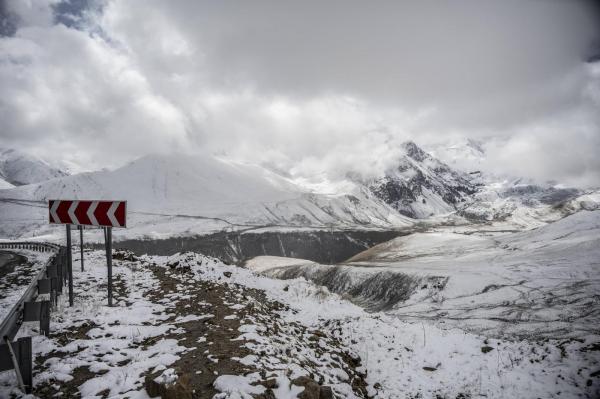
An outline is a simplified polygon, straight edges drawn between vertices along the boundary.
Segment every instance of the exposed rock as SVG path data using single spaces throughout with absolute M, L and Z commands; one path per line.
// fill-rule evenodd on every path
M 265 381 L 263 385 L 267 388 L 269 389 L 273 389 L 278 387 L 277 380 L 274 378 L 273 378 Z
M 116 250 L 115 252 L 114 250 L 112 255 L 113 259 L 129 261 L 133 262 L 138 261 L 137 257 L 132 251 L 128 250 Z
M 297 396 L 301 399 L 320 399 L 320 387 L 318 383 L 308 377 L 302 376 L 292 381 L 293 385 L 301 386 L 305 388 L 303 392 L 302 392 Z
M 387 171 L 385 176 L 368 183 L 368 187 L 374 195 L 396 209 L 402 214 L 414 218 L 424 218 L 436 214 L 455 210 L 457 204 L 465 202 L 469 196 L 477 191 L 477 187 L 472 183 L 468 175 L 453 169 L 425 152 L 412 142 L 402 144 L 407 154 L 400 158 L 396 167 Z
M 158 382 L 150 375 L 145 377 L 145 387 L 147 392 L 150 397 L 159 397 L 163 399 L 192 399 L 193 395 L 192 389 L 187 385 L 188 376 L 184 374 L 177 379 L 174 384 L 163 384 Z
M 334 398 L 332 388 L 328 386 L 321 386 L 320 389 L 319 395 L 319 399 L 332 399 Z

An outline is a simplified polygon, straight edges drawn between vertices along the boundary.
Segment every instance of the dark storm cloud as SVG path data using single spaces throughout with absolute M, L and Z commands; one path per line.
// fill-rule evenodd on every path
M 406 2 L 313 1 L 303 2 L 243 2 L 194 3 L 191 7 L 170 7 L 164 10 L 189 37 L 199 39 L 197 44 L 207 59 L 211 82 L 224 86 L 252 85 L 262 91 L 304 96 L 341 93 L 406 107 L 420 108 L 425 104 L 460 111 L 462 107 L 471 106 L 478 112 L 480 103 L 488 119 L 496 116 L 484 109 L 489 105 L 500 108 L 500 119 L 512 119 L 541 114 L 574 104 L 582 82 L 574 79 L 567 83 L 572 86 L 548 96 L 548 87 L 559 87 L 567 75 L 579 67 L 594 39 L 598 37 L 598 26 L 590 4 L 576 1 L 477 1 L 443 2 L 432 1 Z M 512 110 L 501 109 L 512 104 Z M 469 122 L 472 115 L 464 115 Z
M 18 21 L 18 16 L 12 12 L 9 8 L 6 0 L 0 0 L 0 36 L 12 36 L 16 32 Z
M 600 166 L 597 161 L 600 95 L 598 68 L 592 62 L 600 38 L 597 8 L 591 2 L 550 0 L 369 2 L 331 0 L 294 2 L 266 1 L 117 1 L 23 2 L 12 0 L 5 7 L 19 22 L 13 37 L 0 38 L 0 115 L 3 120 L 3 141 L 42 154 L 54 154 L 55 142 L 68 142 L 72 150 L 67 157 L 75 165 L 92 158 L 99 167 L 107 160 L 99 155 L 118 144 L 119 151 L 110 153 L 112 165 L 151 151 L 206 149 L 284 169 L 294 176 L 330 175 L 337 178 L 352 168 L 377 174 L 394 162 L 401 141 L 411 138 L 419 142 L 442 141 L 454 136 L 492 136 L 505 138 L 506 150 L 492 152 L 493 168 L 506 168 L 508 158 L 511 173 L 593 184 L 600 180 Z M 555 156 L 556 137 L 562 137 L 572 145 Z M 522 159 L 525 147 L 528 160 L 535 160 L 535 167 Z
M 84 28 L 87 16 L 91 13 L 101 12 L 104 2 L 100 0 L 69 0 L 67 1 L 61 1 L 53 4 L 52 7 L 55 22 L 58 23 L 63 24 L 68 27 L 77 28 Z

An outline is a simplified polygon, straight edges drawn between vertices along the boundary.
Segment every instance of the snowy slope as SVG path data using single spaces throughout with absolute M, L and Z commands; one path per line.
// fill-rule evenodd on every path
M 22 185 L 41 182 L 58 177 L 63 177 L 67 175 L 65 172 L 51 166 L 45 162 L 37 158 L 13 149 L 8 149 L 0 148 L 0 179 L 4 180 L 13 185 Z M 0 188 L 5 188 L 0 184 Z
M 190 229 L 190 225 L 201 225 L 205 229 L 214 231 L 233 226 L 248 227 L 264 226 L 339 227 L 394 227 L 410 225 L 411 221 L 401 215 L 365 190 L 347 194 L 327 196 L 307 193 L 287 180 L 258 166 L 228 162 L 208 156 L 187 156 L 176 154 L 172 155 L 153 155 L 144 157 L 113 171 L 103 171 L 70 176 L 8 190 L 0 190 L 0 218 L 11 223 L 3 223 L 3 235 L 18 235 L 20 230 L 36 230 L 36 235 L 44 234 L 44 225 L 47 218 L 45 201 L 56 198 L 91 199 L 121 199 L 128 200 L 129 226 L 139 229 L 133 233 L 145 234 L 149 232 L 141 227 L 167 223 L 162 230 L 177 234 Z M 161 230 L 153 227 L 151 231 Z
M 404 215 L 415 218 L 425 218 L 441 214 L 445 214 L 455 211 L 458 205 L 468 200 L 470 195 L 476 191 L 475 185 L 470 181 L 469 176 L 452 168 L 428 154 L 411 141 L 403 144 L 406 154 L 399 159 L 397 166 L 387 171 L 384 176 L 367 183 L 371 191 L 378 197 L 396 209 Z
M 13 188 L 14 186 L 1 177 L 0 178 L 0 190 L 5 189 Z
M 479 234 L 458 234 L 449 229 L 441 229 L 436 232 L 411 234 L 374 247 L 354 257 L 347 264 L 333 267 L 310 264 L 278 267 L 272 261 L 270 270 L 262 270 L 267 275 L 286 279 L 303 276 L 323 285 L 336 292 L 348 295 L 357 302 L 373 310 L 386 310 L 392 315 L 438 322 L 447 327 L 456 327 L 498 336 L 511 336 L 584 337 L 596 329 L 600 322 L 600 310 L 597 306 L 597 294 L 600 290 L 600 211 L 582 211 L 532 231 L 494 236 Z
M 490 173 L 487 163 L 486 147 L 490 145 L 499 145 L 496 138 L 489 141 L 469 139 L 461 139 L 429 145 L 426 148 L 429 153 L 454 168 L 466 173 L 471 183 L 477 186 L 477 191 L 471 196 L 470 200 L 459 205 L 457 214 L 472 222 L 481 223 L 489 223 L 509 229 L 531 229 L 559 219 L 587 207 L 580 206 L 577 198 L 586 193 L 576 188 L 565 187 L 555 182 L 540 182 L 515 176 Z
M 578 197 L 585 193 L 575 188 L 565 188 L 549 184 L 533 184 L 529 182 L 524 183 L 519 179 L 503 179 L 495 180 L 488 176 L 482 176 L 481 180 L 486 182 L 479 187 L 479 191 L 472 196 L 472 201 L 463 205 L 459 210 L 458 214 L 465 217 L 470 221 L 481 222 L 498 222 L 526 229 L 541 226 L 548 222 L 554 221 L 579 210 L 579 206 L 574 206 Z
M 468 138 L 435 144 L 423 147 L 429 154 L 455 169 L 468 173 L 480 171 L 481 167 L 485 160 L 485 141 Z
M 368 313 L 339 296 L 302 279 L 279 281 L 255 275 L 248 269 L 227 265 L 200 254 L 184 253 L 170 257 L 144 256 L 126 261 L 114 256 L 114 276 L 120 287 L 115 294 L 116 308 L 106 306 L 106 265 L 104 251 L 88 251 L 85 271 L 74 273 L 75 305 L 67 306 L 65 295 L 59 296 L 59 305 L 52 311 L 51 336 L 37 334 L 35 322 L 27 323 L 20 329 L 20 336 L 33 335 L 33 360 L 37 366 L 34 380 L 35 390 L 45 396 L 80 397 L 143 398 L 159 396 L 149 390 L 148 379 L 163 383 L 172 397 L 189 397 L 190 391 L 201 392 L 203 397 L 213 397 L 212 387 L 219 391 L 214 397 L 221 399 L 249 398 L 262 393 L 263 397 L 281 399 L 300 397 L 332 397 L 319 394 L 319 385 L 331 387 L 335 398 L 582 398 L 598 399 L 600 387 L 597 371 L 600 363 L 598 334 L 579 340 L 529 340 L 499 339 L 400 318 L 392 314 Z M 0 397 L 20 397 L 13 372 L 0 373 Z M 318 382 L 316 391 L 295 378 L 299 375 Z M 263 259 L 265 264 L 274 264 L 278 259 Z M 82 368 L 97 372 L 81 373 Z

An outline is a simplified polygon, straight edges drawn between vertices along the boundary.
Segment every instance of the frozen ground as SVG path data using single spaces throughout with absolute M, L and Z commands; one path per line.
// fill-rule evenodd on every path
M 600 393 L 600 341 L 597 335 L 589 334 L 578 339 L 503 339 L 453 328 L 441 328 L 430 322 L 403 318 L 380 312 L 370 313 L 335 294 L 304 279 L 276 280 L 257 275 L 245 268 L 224 265 L 213 259 L 191 253 L 167 257 L 142 257 L 138 259 L 116 254 L 115 265 L 115 296 L 118 311 L 106 306 L 104 254 L 100 251 L 87 253 L 86 272 L 75 272 L 76 306 L 70 309 L 63 303 L 52 316 L 50 338 L 34 336 L 36 395 L 47 397 L 61 391 L 65 395 L 99 396 L 140 398 L 148 396 L 148 390 L 196 390 L 197 397 L 236 398 L 262 397 L 291 398 L 305 391 L 332 389 L 337 398 L 371 397 L 386 398 L 514 398 L 529 397 L 552 398 L 596 398 Z M 16 393 L 12 373 L 0 373 L 0 396 Z M 30 327 L 22 330 L 22 334 L 36 332 Z
M 401 237 L 374 247 L 354 257 L 343 265 L 327 266 L 313 264 L 279 265 L 271 259 L 266 263 L 271 267 L 265 266 L 260 258 L 248 263 L 248 267 L 256 269 L 269 276 L 287 279 L 302 276 L 348 297 L 371 310 L 385 310 L 388 314 L 407 319 L 431 321 L 443 328 L 455 327 L 499 337 L 560 338 L 581 338 L 597 334 L 600 321 L 600 211 L 582 211 L 556 222 L 527 232 L 504 234 L 459 234 L 447 229 Z

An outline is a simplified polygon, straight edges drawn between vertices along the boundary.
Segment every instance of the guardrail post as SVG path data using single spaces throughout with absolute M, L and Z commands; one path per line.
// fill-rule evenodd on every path
M 40 314 L 40 333 L 46 336 L 49 336 L 50 330 L 50 310 L 51 306 L 50 301 L 41 301 Z
M 32 365 L 33 361 L 32 356 L 32 341 L 31 337 L 24 337 L 17 340 L 18 346 L 18 352 L 17 356 L 18 360 L 18 363 L 25 388 L 25 393 L 29 395 L 32 391 L 33 382 L 32 373 Z
M 108 274 L 108 279 L 107 283 L 108 289 L 108 305 L 112 307 L 113 306 L 112 289 L 112 231 L 112 227 L 105 227 L 105 239 L 106 251 Z
M 49 323 L 50 317 L 49 313 L 50 309 L 50 301 L 40 301 L 38 302 L 32 301 L 24 303 L 23 316 L 23 321 L 26 322 L 35 321 L 39 321 L 40 323 L 39 329 L 41 333 L 47 336 L 49 335 Z
M 79 226 L 80 236 L 80 254 L 81 270 L 83 273 L 84 269 L 84 251 L 83 244 L 83 226 Z
M 59 292 L 58 287 L 58 281 L 57 277 L 53 277 L 51 278 L 50 279 L 51 283 L 50 300 L 53 307 L 57 305 L 57 297 Z
M 45 279 L 41 279 L 37 281 L 38 285 L 38 295 L 43 294 L 49 294 L 51 290 L 51 283 L 50 279 L 46 278 Z
M 73 306 L 74 302 L 73 284 L 72 267 L 72 253 L 71 230 L 71 225 L 67 224 L 66 226 L 67 238 L 67 268 L 68 282 L 69 298 L 69 302 L 70 306 Z
M 58 288 L 59 293 L 62 293 L 62 288 L 64 280 L 63 277 L 64 252 L 62 248 L 61 247 L 59 254 L 57 255 L 56 272 L 57 276 Z

